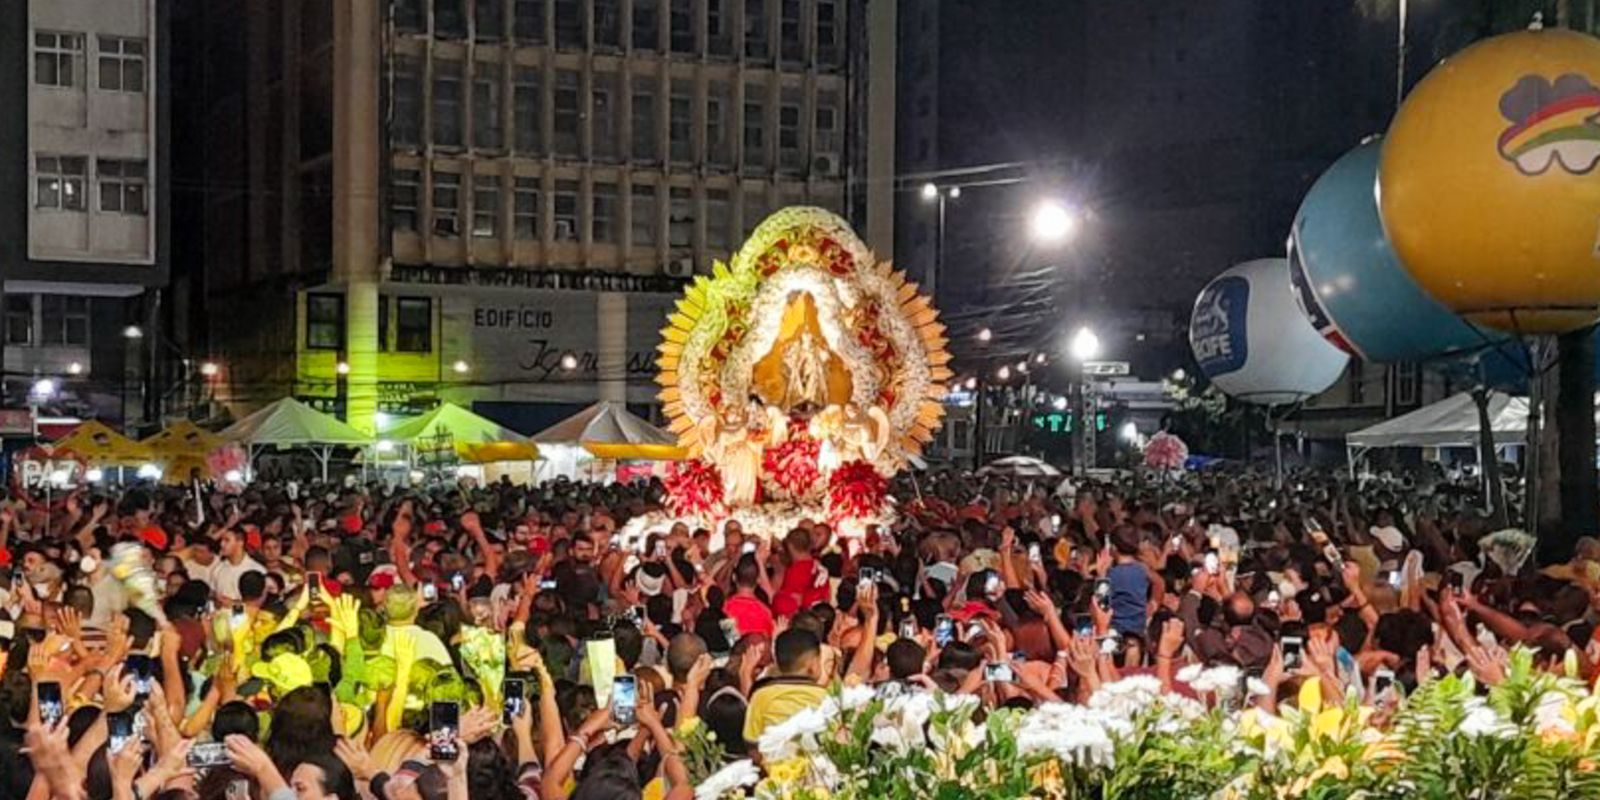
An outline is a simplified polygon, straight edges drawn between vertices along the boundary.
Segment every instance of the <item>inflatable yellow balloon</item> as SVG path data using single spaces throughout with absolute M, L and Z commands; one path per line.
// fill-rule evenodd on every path
M 1474 322 L 1518 333 L 1557 333 L 1575 330 L 1600 318 L 1600 74 L 1600 39 L 1566 30 L 1529 30 L 1482 41 L 1436 67 L 1405 101 L 1384 141 L 1378 181 L 1380 211 L 1386 233 L 1409 273 L 1437 300 Z

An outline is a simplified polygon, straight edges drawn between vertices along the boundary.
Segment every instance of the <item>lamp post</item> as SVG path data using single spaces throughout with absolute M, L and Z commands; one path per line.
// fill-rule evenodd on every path
M 977 334 L 977 342 L 983 354 L 980 358 L 980 365 L 973 380 L 975 387 L 975 417 L 973 431 L 973 469 L 975 473 L 981 467 L 984 458 L 985 444 L 985 402 L 988 379 L 987 347 L 993 336 L 992 332 L 988 327 L 984 327 Z
M 948 200 L 959 198 L 961 194 L 961 186 L 940 187 L 933 182 L 924 183 L 920 192 L 923 202 L 936 203 L 936 229 L 934 258 L 930 269 L 926 277 L 925 286 L 929 297 L 938 308 L 938 290 L 942 269 L 942 262 L 944 247 L 946 212 L 946 204 Z
M 1074 475 L 1080 476 L 1093 465 L 1094 432 L 1093 423 L 1093 402 L 1084 373 L 1085 362 L 1093 359 L 1100 353 L 1100 343 L 1097 335 L 1087 326 L 1078 328 L 1070 343 L 1069 348 L 1074 366 L 1072 370 L 1074 405 L 1077 410 L 1077 423 L 1078 440 L 1072 450 L 1072 470 Z

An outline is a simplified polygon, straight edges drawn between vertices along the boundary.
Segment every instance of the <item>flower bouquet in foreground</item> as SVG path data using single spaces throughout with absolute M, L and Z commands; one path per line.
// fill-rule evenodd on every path
M 1297 698 L 1274 714 L 1257 708 L 1225 711 L 1162 691 L 1156 678 L 1133 677 L 1101 687 L 1085 705 L 1046 703 L 1026 711 L 1003 709 L 981 714 L 977 698 L 918 691 L 878 692 L 865 688 L 836 689 L 828 701 L 767 729 L 758 743 L 760 761 L 742 760 L 696 779 L 698 800 L 754 797 L 763 800 L 888 800 L 980 798 L 1216 798 L 1225 800 L 1367 798 L 1600 798 L 1600 696 L 1578 680 L 1538 671 L 1529 651 L 1513 653 L 1505 679 L 1484 692 L 1470 676 L 1429 681 L 1408 696 L 1374 709 L 1351 694 L 1328 693 L 1316 679 L 1307 680 Z

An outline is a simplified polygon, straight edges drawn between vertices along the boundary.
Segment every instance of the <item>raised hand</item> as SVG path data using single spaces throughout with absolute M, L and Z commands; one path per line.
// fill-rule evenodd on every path
M 469 745 L 486 737 L 492 733 L 498 722 L 498 716 L 495 711 L 485 706 L 477 706 L 462 714 L 459 726 L 459 737 L 462 742 Z
M 378 772 L 376 765 L 369 752 L 360 745 L 347 738 L 339 738 L 335 745 L 335 754 L 349 769 L 352 775 L 362 783 L 369 782 Z

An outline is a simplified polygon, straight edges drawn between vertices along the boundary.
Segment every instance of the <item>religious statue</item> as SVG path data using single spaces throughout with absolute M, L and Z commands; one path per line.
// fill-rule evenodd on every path
M 754 404 L 746 405 L 730 403 L 708 422 L 706 431 L 702 432 L 702 441 L 706 442 L 706 456 L 720 467 L 722 478 L 724 504 L 730 508 L 752 505 L 757 495 L 763 450 L 773 436 L 780 435 L 771 429 L 772 409 L 762 409 Z
M 785 345 L 782 360 L 783 375 L 785 382 L 782 403 L 784 407 L 791 410 L 807 406 L 819 408 L 826 404 L 828 392 L 827 377 L 827 366 L 833 355 L 809 330 L 802 330 L 797 336 Z
M 810 434 L 821 443 L 818 459 L 819 470 L 825 475 L 843 464 L 854 460 L 875 461 L 889 444 L 892 431 L 889 418 L 881 408 L 874 406 L 864 410 L 854 402 L 841 405 L 829 405 L 813 418 L 810 425 Z

